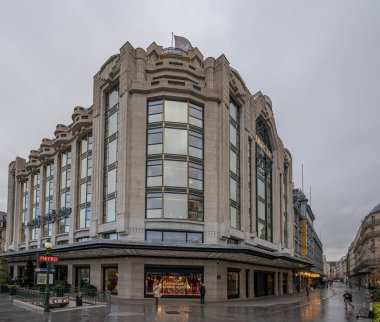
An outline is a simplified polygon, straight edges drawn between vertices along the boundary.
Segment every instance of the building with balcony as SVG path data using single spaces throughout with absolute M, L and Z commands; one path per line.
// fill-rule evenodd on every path
M 349 276 L 350 282 L 365 287 L 373 287 L 380 288 L 380 204 L 379 204 L 371 210 L 363 219 L 356 235 L 348 250 L 347 257 L 347 268 L 348 270 L 347 275 Z
M 54 245 L 52 252 L 60 257 L 59 264 L 55 265 L 55 279 L 63 279 L 78 287 L 91 284 L 129 298 L 152 297 L 153 280 L 158 279 L 164 297 L 199 297 L 199 282 L 204 281 L 207 286 L 207 297 L 211 300 L 223 300 L 229 298 L 247 298 L 293 292 L 293 271 L 307 268 L 309 261 L 293 256 L 292 157 L 278 136 L 270 98 L 260 92 L 252 95 L 237 71 L 233 69 L 225 56 L 205 59 L 197 47 L 188 51 L 164 48 L 153 42 L 147 49 L 135 48 L 127 42 L 120 50 L 106 61 L 94 77 L 94 98 L 91 107 L 74 107 L 71 124 L 57 124 L 53 138 L 43 139 L 39 147 L 31 151 L 28 159 L 18 158 L 9 164 L 8 224 L 6 247 L 14 276 L 20 275 L 27 260 L 36 260 L 36 253 L 44 252 L 43 246 L 48 240 Z

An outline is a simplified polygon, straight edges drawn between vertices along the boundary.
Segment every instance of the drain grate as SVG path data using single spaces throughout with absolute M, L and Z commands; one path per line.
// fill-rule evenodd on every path
M 166 314 L 182 314 L 178 311 L 165 311 Z

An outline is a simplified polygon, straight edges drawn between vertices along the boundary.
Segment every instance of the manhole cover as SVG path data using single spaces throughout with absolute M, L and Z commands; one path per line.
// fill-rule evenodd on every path
M 167 311 L 164 313 L 169 314 L 182 314 L 178 311 Z

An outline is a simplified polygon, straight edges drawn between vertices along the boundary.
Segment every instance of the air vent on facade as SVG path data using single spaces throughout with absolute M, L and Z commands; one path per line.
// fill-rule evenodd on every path
M 175 62 L 173 62 L 169 61 L 170 66 L 171 65 L 174 65 L 183 66 L 183 63 Z
M 168 84 L 173 85 L 185 86 L 185 82 L 173 81 L 168 80 Z

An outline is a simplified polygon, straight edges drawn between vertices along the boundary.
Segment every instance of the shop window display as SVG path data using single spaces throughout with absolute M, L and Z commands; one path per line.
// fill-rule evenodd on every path
M 203 280 L 203 269 L 187 269 L 179 268 L 179 269 L 156 267 L 158 268 L 152 268 L 146 269 L 145 276 L 145 296 L 149 297 L 153 296 L 153 284 L 155 279 L 157 279 L 160 285 L 161 291 L 163 297 L 196 297 L 200 296 L 200 285 Z

